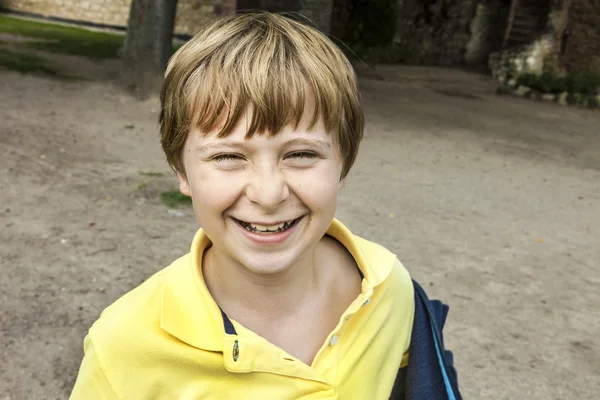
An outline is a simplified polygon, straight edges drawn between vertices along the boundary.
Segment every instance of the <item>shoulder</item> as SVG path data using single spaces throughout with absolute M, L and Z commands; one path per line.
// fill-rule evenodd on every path
M 72 398 L 85 399 L 103 394 L 102 398 L 130 398 L 123 394 L 133 387 L 138 389 L 156 373 L 156 364 L 151 362 L 167 335 L 161 328 L 161 307 L 166 278 L 178 269 L 185 267 L 188 254 L 152 276 L 138 287 L 125 294 L 104 310 L 99 318 L 92 326 L 84 341 L 84 357 Z
M 414 319 L 415 303 L 413 282 L 408 271 L 400 261 L 396 255 L 382 245 L 357 237 L 356 242 L 362 250 L 368 270 L 371 274 L 371 284 L 373 292 L 373 300 L 376 304 L 376 308 L 386 317 L 382 318 L 393 331 L 394 340 L 398 341 L 403 348 L 401 354 L 405 354 L 410 345 L 411 335 Z
M 120 343 L 126 343 L 139 340 L 141 336 L 147 335 L 160 330 L 160 319 L 162 295 L 167 275 L 172 271 L 183 267 L 189 259 L 189 253 L 153 275 L 140 285 L 124 295 L 104 310 L 99 318 L 90 328 L 89 336 L 97 351 L 101 353 L 106 348 L 118 348 Z
M 342 223 L 338 220 L 334 219 L 327 233 L 341 243 L 353 257 L 356 263 L 365 276 L 369 285 L 373 287 L 378 285 L 387 279 L 392 274 L 398 277 L 402 282 L 411 284 L 411 280 L 408 272 L 399 261 L 395 254 L 383 246 L 379 244 L 356 235 Z
M 414 310 L 414 288 L 412 279 L 408 271 L 395 254 L 385 247 L 379 244 L 355 235 L 353 239 L 357 261 L 367 280 L 369 285 L 379 292 L 382 297 L 387 299 L 396 307 L 401 307 L 408 311 L 409 316 Z
M 411 277 L 408 271 L 395 254 L 382 245 L 355 235 L 355 241 L 364 256 L 366 262 L 373 273 L 374 279 L 380 282 L 391 280 L 397 285 L 410 286 L 412 295 L 412 282 Z

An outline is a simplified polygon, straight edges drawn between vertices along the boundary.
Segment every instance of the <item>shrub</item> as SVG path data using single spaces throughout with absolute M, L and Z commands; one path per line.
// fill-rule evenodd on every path
M 595 74 L 588 72 L 578 72 L 569 74 L 565 77 L 566 87 L 568 92 L 573 93 L 580 93 L 586 95 L 593 95 L 597 94 L 600 90 L 600 75 Z
M 531 72 L 522 74 L 517 77 L 517 83 L 543 93 L 558 94 L 564 92 L 586 96 L 594 96 L 600 92 L 600 75 L 587 72 L 570 73 L 563 77 L 558 77 L 547 71 L 539 75 Z M 581 98 L 576 101 L 581 103 Z
M 547 93 L 558 94 L 566 91 L 566 87 L 565 78 L 557 77 L 549 72 L 545 72 L 539 76 L 539 86 L 538 90 L 543 91 L 541 92 Z
M 577 98 L 575 94 L 571 93 L 569 93 L 566 99 L 568 104 L 571 105 L 577 104 Z
M 510 87 L 506 86 L 498 86 L 496 90 L 496 93 L 502 95 L 504 95 L 511 94 L 513 91 Z
M 524 86 L 528 87 L 533 88 L 537 86 L 538 78 L 537 74 L 531 73 L 525 73 L 517 77 L 517 83 Z
M 593 96 L 591 96 L 587 98 L 586 106 L 589 108 L 593 109 L 600 108 L 600 102 L 597 97 Z

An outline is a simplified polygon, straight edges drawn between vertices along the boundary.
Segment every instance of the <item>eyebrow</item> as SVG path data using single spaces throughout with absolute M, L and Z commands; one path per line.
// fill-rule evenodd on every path
M 225 140 L 226 141 L 221 141 L 209 143 L 197 147 L 196 150 L 198 152 L 214 148 L 229 148 L 246 150 L 248 147 L 246 143 L 237 141 Z M 320 148 L 323 150 L 329 150 L 331 147 L 330 143 L 319 139 L 313 140 L 302 138 L 296 138 L 285 142 L 283 147 L 287 147 L 297 145 L 302 145 L 315 146 Z

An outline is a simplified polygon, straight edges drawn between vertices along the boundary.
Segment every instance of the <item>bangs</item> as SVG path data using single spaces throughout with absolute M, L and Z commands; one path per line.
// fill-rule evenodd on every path
M 254 25 L 240 32 L 206 57 L 201 65 L 190 75 L 183 93 L 190 107 L 188 111 L 190 128 L 197 128 L 204 134 L 218 129 L 218 137 L 228 136 L 248 110 L 253 111 L 245 137 L 250 138 L 256 133 L 274 136 L 290 123 L 296 130 L 303 119 L 308 117 L 310 131 L 321 119 L 328 133 L 340 128 L 344 114 L 342 92 L 338 87 L 349 82 L 340 82 L 339 73 L 332 71 L 326 61 L 336 55 L 324 46 L 319 46 L 314 51 L 301 53 L 297 50 L 307 46 L 306 42 L 309 38 L 294 32 L 279 30 L 270 25 L 255 21 Z

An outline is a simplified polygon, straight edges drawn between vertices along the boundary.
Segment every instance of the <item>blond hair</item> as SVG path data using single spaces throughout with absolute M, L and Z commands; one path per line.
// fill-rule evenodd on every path
M 213 21 L 177 51 L 169 61 L 160 96 L 161 105 L 160 122 L 161 144 L 171 167 L 185 175 L 182 159 L 182 150 L 190 129 L 197 128 L 205 134 L 220 126 L 218 137 L 224 137 L 230 134 L 246 111 L 252 108 L 252 118 L 245 138 L 250 138 L 256 133 L 274 136 L 286 125 L 292 124 L 297 128 L 304 115 L 307 96 L 313 96 L 314 104 L 309 131 L 322 119 L 326 131 L 333 136 L 343 158 L 342 179 L 346 176 L 355 160 L 363 133 L 364 121 L 357 80 L 353 68 L 340 49 L 318 30 L 283 15 L 264 12 L 235 14 Z

